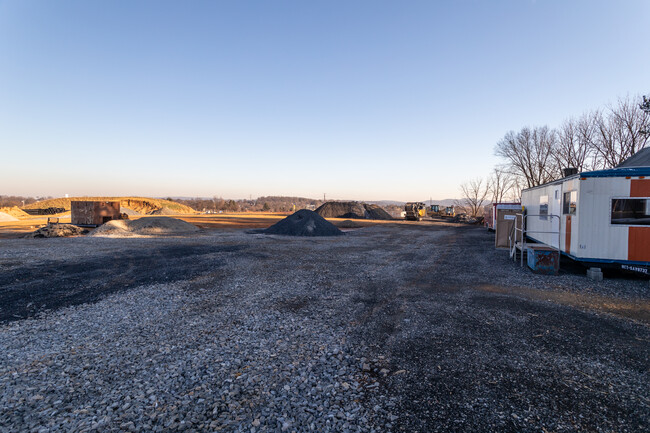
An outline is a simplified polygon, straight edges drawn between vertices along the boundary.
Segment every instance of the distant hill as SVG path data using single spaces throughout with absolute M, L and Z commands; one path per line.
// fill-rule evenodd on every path
M 462 199 L 452 199 L 434 200 L 430 203 L 429 199 L 424 200 L 419 200 L 427 205 L 432 204 L 437 204 L 443 206 L 450 206 L 455 204 L 458 202 L 462 202 Z M 378 201 L 368 201 L 367 203 L 377 204 L 377 205 L 386 207 L 389 206 L 399 206 L 401 207 L 407 203 L 402 201 L 383 200 Z
M 25 209 L 41 209 L 53 207 L 64 208 L 70 211 L 70 201 L 120 201 L 121 206 L 130 208 L 142 214 L 148 214 L 165 209 L 175 213 L 184 214 L 195 213 L 195 210 L 188 206 L 168 200 L 142 197 L 72 197 L 68 198 L 58 198 L 39 201 L 25 206 Z
M 374 204 L 385 207 L 388 206 L 400 206 L 400 207 L 404 206 L 406 202 L 401 201 L 385 200 L 380 200 L 378 201 L 369 201 L 366 203 L 373 204 Z

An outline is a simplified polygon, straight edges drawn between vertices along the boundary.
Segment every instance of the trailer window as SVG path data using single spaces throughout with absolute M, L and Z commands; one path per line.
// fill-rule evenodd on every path
M 577 205 L 577 191 L 570 191 L 565 193 L 564 192 L 563 203 L 563 214 L 576 215 Z
M 540 219 L 543 220 L 547 220 L 548 218 L 548 196 L 544 195 L 546 196 L 540 196 L 540 202 L 539 211 Z
M 612 199 L 611 216 L 611 224 L 637 225 L 650 225 L 650 199 L 644 198 L 623 198 L 621 199 Z

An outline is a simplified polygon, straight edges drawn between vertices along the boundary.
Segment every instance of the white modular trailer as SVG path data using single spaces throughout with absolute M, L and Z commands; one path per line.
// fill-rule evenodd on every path
M 522 191 L 522 205 L 528 215 L 526 223 L 527 236 L 536 241 L 558 249 L 564 254 L 578 261 L 595 264 L 614 265 L 624 269 L 646 274 L 650 273 L 650 167 L 634 167 L 585 172 Z

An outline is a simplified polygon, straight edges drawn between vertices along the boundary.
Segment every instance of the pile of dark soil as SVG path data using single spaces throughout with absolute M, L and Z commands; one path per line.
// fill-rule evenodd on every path
M 315 212 L 324 218 L 338 218 L 361 219 L 389 220 L 393 219 L 389 213 L 379 206 L 374 204 L 369 204 L 357 202 L 327 202 L 320 206 Z
M 27 238 L 44 238 L 63 237 L 78 236 L 83 235 L 89 232 L 89 230 L 82 228 L 69 224 L 53 224 L 41 228 L 25 236 Z
M 356 222 L 357 221 L 347 220 L 343 220 L 345 221 L 337 222 L 336 225 L 339 228 L 353 229 L 351 228 L 362 228 L 367 226 L 362 223 Z
M 264 234 L 274 234 L 294 236 L 335 236 L 344 234 L 338 228 L 313 211 L 305 209 L 302 209 L 287 217 L 263 231 Z

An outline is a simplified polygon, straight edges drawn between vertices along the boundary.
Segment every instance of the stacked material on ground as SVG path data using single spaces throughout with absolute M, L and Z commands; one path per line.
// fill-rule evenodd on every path
M 27 238 L 43 238 L 64 237 L 79 236 L 88 233 L 88 229 L 81 228 L 74 225 L 68 224 L 53 224 L 46 226 L 42 227 L 35 231 L 25 236 Z
M 66 208 L 60 207 L 46 207 L 42 208 L 32 207 L 27 207 L 23 210 L 29 215 L 54 215 L 66 212 Z
M 19 219 L 9 214 L 4 212 L 0 212 L 0 222 L 10 222 L 19 221 Z
M 0 208 L 0 212 L 10 215 L 17 218 L 28 216 L 29 214 L 25 212 L 16 206 L 12 206 L 14 207 L 4 207 Z
M 305 209 L 302 209 L 287 217 L 262 232 L 266 234 L 272 234 L 296 236 L 335 236 L 344 234 L 338 228 L 313 211 Z
M 476 224 L 483 224 L 484 220 L 484 217 L 472 217 L 464 213 L 457 215 L 450 221 L 457 223 Z
M 108 222 L 94 230 L 89 236 L 106 237 L 136 237 L 141 236 L 180 235 L 187 234 L 199 231 L 197 227 L 184 221 L 178 219 L 166 217 L 149 217 L 147 218 L 141 218 L 137 220 L 113 220 Z
M 327 202 L 320 206 L 316 211 L 319 215 L 325 218 L 338 218 L 361 219 L 389 220 L 393 219 L 389 213 L 379 206 L 374 204 L 370 204 L 351 201 L 352 202 Z

